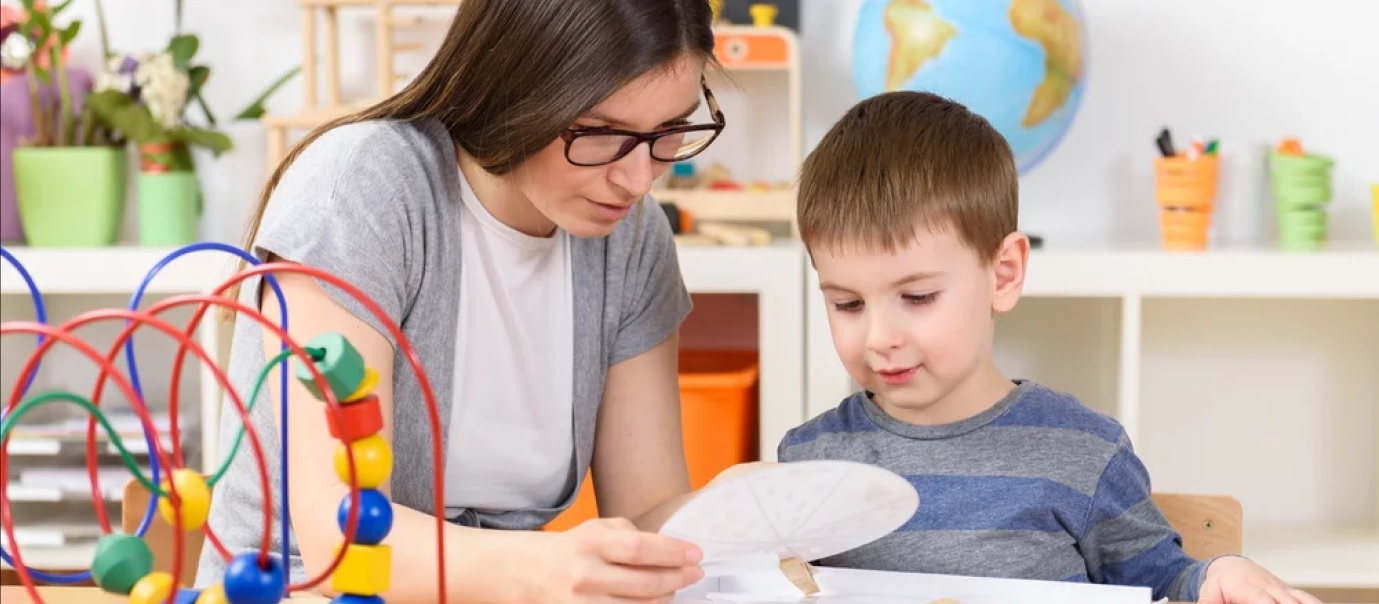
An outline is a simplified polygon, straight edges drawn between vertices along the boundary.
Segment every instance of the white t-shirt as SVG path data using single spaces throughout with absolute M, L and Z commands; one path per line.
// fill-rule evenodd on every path
M 503 224 L 483 207 L 466 181 L 462 183 L 461 264 L 453 405 L 445 470 L 445 507 L 502 510 L 554 507 L 561 501 L 573 458 L 573 308 L 569 234 L 559 229 L 552 237 L 531 237 Z

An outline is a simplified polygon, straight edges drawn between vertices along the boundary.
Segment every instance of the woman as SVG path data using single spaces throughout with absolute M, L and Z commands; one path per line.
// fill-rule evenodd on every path
M 689 158 L 711 143 L 724 124 L 702 77 L 713 62 L 709 3 L 700 0 L 465 0 L 436 56 L 404 91 L 368 110 L 325 126 L 301 143 L 274 174 L 247 239 L 257 257 L 320 267 L 361 288 L 397 322 L 420 355 L 438 399 L 446 459 L 433 460 L 431 426 L 418 382 L 386 329 L 364 307 L 334 288 L 294 274 L 277 277 L 288 303 L 290 333 L 301 342 L 327 330 L 343 333 L 381 377 L 377 389 L 394 458 L 388 494 L 394 502 L 390 602 L 434 602 L 436 580 L 433 466 L 445 467 L 447 577 L 451 602 L 660 601 L 701 577 L 694 546 L 653 534 L 689 491 L 679 425 L 676 329 L 690 308 L 667 221 L 646 193 L 671 162 Z M 321 573 L 342 541 L 335 510 L 349 490 L 336 478 L 322 405 L 294 381 L 290 387 L 288 476 L 294 583 Z M 210 524 L 232 554 L 255 550 L 265 538 L 280 548 L 280 535 L 262 535 L 261 514 L 282 512 L 278 496 L 266 503 L 252 457 L 245 446 L 215 491 Z M 243 319 L 236 324 L 230 376 L 244 395 L 280 342 Z M 569 506 L 591 467 L 603 517 L 563 533 L 536 530 Z M 252 415 L 273 469 L 278 467 L 277 397 L 271 392 L 259 398 Z M 273 290 L 249 279 L 238 296 L 279 320 Z M 198 585 L 220 581 L 226 565 L 213 548 L 204 548 Z M 227 403 L 221 420 L 226 443 L 241 423 Z M 686 124 L 698 107 L 713 117 L 705 123 Z

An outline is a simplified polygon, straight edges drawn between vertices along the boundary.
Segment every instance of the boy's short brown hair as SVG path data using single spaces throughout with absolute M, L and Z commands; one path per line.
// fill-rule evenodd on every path
M 801 170 L 797 215 L 800 233 L 806 246 L 854 246 L 872 251 L 893 251 L 913 240 L 915 228 L 921 224 L 934 229 L 952 228 L 963 243 L 973 249 L 984 263 L 991 261 L 1004 238 L 1018 228 L 1018 174 L 1006 139 L 983 118 L 958 103 L 930 93 L 904 91 L 879 94 L 855 105 L 832 127 L 806 159 Z

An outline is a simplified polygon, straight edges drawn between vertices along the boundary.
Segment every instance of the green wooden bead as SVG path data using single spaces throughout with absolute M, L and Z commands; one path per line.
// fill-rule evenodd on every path
M 153 571 L 153 555 L 147 544 L 140 537 L 133 535 L 113 533 L 102 537 L 98 542 L 90 569 L 94 582 L 104 591 L 115 594 L 128 595 L 138 581 Z
M 315 361 L 316 366 L 326 379 L 337 401 L 344 402 L 345 398 L 356 391 L 365 378 L 365 365 L 361 355 L 340 333 L 330 332 L 316 336 L 304 346 L 310 352 L 318 352 L 322 353 Z M 306 364 L 294 355 L 292 359 L 297 379 L 318 399 L 324 401 L 326 397 L 317 386 Z

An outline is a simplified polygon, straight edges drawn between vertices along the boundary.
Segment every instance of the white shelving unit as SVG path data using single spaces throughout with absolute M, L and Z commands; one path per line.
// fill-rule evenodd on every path
M 1171 254 L 1151 248 L 1046 249 L 1032 252 L 1021 306 L 1000 320 L 996 355 L 1005 370 L 1073 393 L 1090 406 L 1114 416 L 1126 426 L 1160 490 L 1224 493 L 1241 499 L 1245 512 L 1245 553 L 1292 583 L 1315 588 L 1379 589 L 1379 324 L 1379 250 L 1369 243 L 1308 253 L 1242 248 Z M 808 417 L 833 407 L 854 388 L 833 351 L 815 271 L 806 268 Z
M 788 430 L 798 425 L 805 417 L 805 384 L 801 377 L 805 364 L 804 304 L 800 294 L 804 287 L 804 254 L 802 246 L 796 242 L 781 242 L 766 247 L 744 248 L 683 244 L 677 247 L 684 280 L 692 293 L 742 293 L 755 295 L 757 303 L 760 375 L 759 388 L 759 446 L 761 459 L 775 459 L 777 445 Z
M 1026 374 L 1077 394 L 1090 405 L 1113 414 L 1127 425 L 1161 489 L 1232 493 L 1246 503 L 1246 552 L 1293 583 L 1316 587 L 1373 589 L 1379 585 L 1379 387 L 1379 348 L 1379 252 L 1365 248 L 1296 254 L 1256 249 L 1220 250 L 1201 254 L 1165 253 L 1150 249 L 1087 249 L 1034 251 L 1022 306 L 1004 320 L 997 355 Z M 761 361 L 760 455 L 769 460 L 785 430 L 837 403 L 852 388 L 831 347 L 814 274 L 799 243 L 790 242 L 752 249 L 680 244 L 678 254 L 689 289 L 695 293 L 743 293 L 757 296 Z M 10 248 L 50 298 L 128 294 L 166 250 L 131 248 L 92 251 Z M 163 271 L 148 290 L 152 296 L 205 290 L 227 275 L 233 260 L 213 253 L 186 256 Z M 9 318 L 27 305 L 27 289 L 10 267 L 0 268 L 0 296 Z M 30 550 L 30 562 L 51 568 L 86 564 L 90 549 Z M 1311 362 L 1281 394 L 1269 398 L 1281 363 L 1304 363 Z M 203 378 L 201 409 L 204 417 L 217 418 L 218 391 Z M 215 422 L 203 422 L 200 434 L 207 454 L 215 452 Z M 1297 389 L 1323 391 L 1331 401 L 1292 400 Z M 1299 442 L 1276 468 L 1269 452 Z M 1192 373 L 1206 359 L 1221 375 Z M 1255 388 L 1247 378 L 1254 363 L 1262 366 Z M 1315 356 L 1332 362 L 1331 374 L 1317 368 Z M 1318 413 L 1335 416 L 1328 424 L 1307 419 Z M 1280 434 L 1280 425 L 1299 432 Z
M 701 176 L 715 163 L 732 170 L 732 178 L 742 186 L 742 190 L 686 189 L 667 188 L 670 173 L 663 177 L 653 194 L 658 201 L 673 203 L 694 215 L 696 222 L 752 222 L 794 225 L 795 195 L 794 176 L 803 159 L 803 128 L 799 39 L 793 30 L 780 26 L 725 24 L 715 25 L 715 56 L 722 69 L 708 72 L 707 82 L 729 123 L 710 148 L 689 161 Z M 766 190 L 750 190 L 753 183 L 770 184 Z
M 56 572 L 89 566 L 94 545 L 91 538 L 96 527 L 88 485 L 54 471 L 40 484 L 18 479 L 25 467 L 66 468 L 67 473 L 84 468 L 80 452 L 84 450 L 84 439 L 69 432 L 21 434 L 38 420 L 29 415 L 22 420 L 9 444 L 11 472 L 7 492 L 28 526 L 43 529 L 33 534 L 44 546 L 20 544 L 26 565 Z M 59 323 L 74 315 L 99 308 L 124 307 L 146 274 L 173 249 L 129 247 L 98 249 L 57 249 L 5 246 L 29 273 L 43 295 L 50 322 Z M 235 260 L 223 253 L 201 252 L 182 256 L 164 267 L 145 289 L 144 307 L 165 296 L 208 291 L 230 274 Z M 203 472 L 211 470 L 216 460 L 219 389 L 206 368 L 198 369 L 198 389 L 192 398 L 181 401 L 182 445 L 199 453 Z M 4 321 L 35 319 L 26 282 L 9 262 L 0 263 L 0 301 Z M 167 345 L 171 340 L 146 328 L 136 337 L 140 374 L 151 406 L 156 405 L 154 366 L 171 362 L 147 352 Z M 6 393 L 32 350 L 32 340 L 22 335 L 6 336 L 4 366 Z M 51 348 L 40 370 L 71 360 L 74 367 L 61 373 L 81 374 L 85 385 L 95 374 L 94 366 L 61 344 Z M 120 494 L 128 475 L 103 477 L 100 485 L 113 523 L 118 523 Z M 208 314 L 197 334 L 197 342 L 218 357 L 223 333 Z M 139 430 L 118 427 L 131 453 L 147 468 L 147 447 Z M 96 328 L 82 328 L 78 334 L 91 340 L 102 352 L 118 331 L 118 324 Z M 56 383 L 46 384 L 41 373 L 33 388 L 62 387 L 62 375 L 50 370 L 46 375 Z M 100 431 L 99 450 L 108 455 L 114 451 Z M 107 457 L 101 463 L 125 470 L 115 457 Z M 160 422 L 165 446 L 169 443 L 165 422 Z M 189 311 L 167 316 L 176 325 L 178 316 L 189 316 Z M 194 418 L 200 431 L 188 432 Z M 60 536 L 69 540 L 61 544 L 52 541 Z M 188 367 L 197 367 L 195 359 L 188 359 Z M 116 410 L 129 413 L 122 404 Z M 154 348 L 141 344 L 154 341 Z M 116 392 L 109 383 L 106 392 Z

